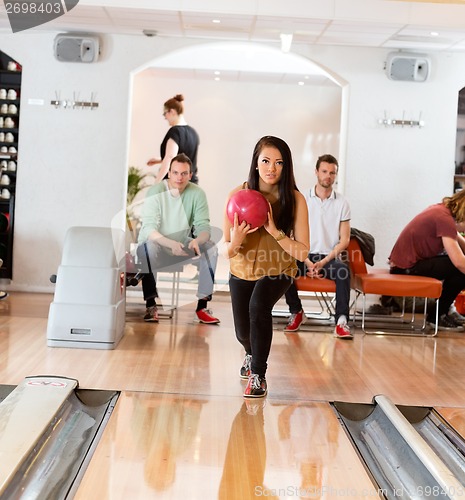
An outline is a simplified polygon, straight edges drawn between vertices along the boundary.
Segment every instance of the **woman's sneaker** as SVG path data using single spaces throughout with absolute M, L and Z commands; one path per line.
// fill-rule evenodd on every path
M 240 370 L 240 377 L 243 379 L 248 379 L 251 373 L 251 367 L 252 355 L 248 354 L 246 354 L 244 359 L 243 364 Z
M 244 392 L 243 396 L 247 398 L 258 398 L 266 396 L 267 392 L 267 386 L 266 379 L 261 377 L 257 374 L 251 373 L 248 379 L 248 382 Z
M 149 322 L 159 322 L 159 316 L 157 308 L 157 306 L 151 306 L 146 308 L 146 312 L 144 317 L 144 321 Z
M 457 322 L 456 322 L 454 318 L 447 314 L 444 314 L 439 317 L 438 322 L 438 330 L 448 330 L 463 331 L 463 326 Z M 435 320 L 429 317 L 427 321 L 432 328 L 435 328 Z

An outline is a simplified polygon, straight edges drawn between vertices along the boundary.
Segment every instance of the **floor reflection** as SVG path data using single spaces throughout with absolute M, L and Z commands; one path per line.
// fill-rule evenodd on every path
M 155 492 L 161 492 L 171 487 L 176 480 L 177 458 L 191 448 L 196 435 L 203 403 L 202 401 L 194 399 L 187 399 L 155 398 L 149 399 L 135 395 L 133 417 L 131 421 L 135 447 L 141 453 L 144 464 L 143 469 L 143 475 L 146 485 Z
M 266 399 L 244 401 L 232 424 L 227 447 L 222 477 L 220 482 L 218 498 L 222 500 L 239 500 L 264 496 L 268 498 L 274 498 L 267 490 L 263 483 L 266 463 L 266 446 L 263 409 L 266 403 Z
M 337 454 L 340 428 L 338 421 L 333 415 L 327 413 L 332 411 L 328 405 L 326 409 L 315 403 L 296 403 L 283 408 L 278 417 L 278 429 L 279 439 L 286 452 L 288 462 L 294 464 L 300 473 L 300 485 L 297 489 L 300 497 L 321 498 L 326 486 L 331 483 L 329 477 L 329 470 Z
M 192 451 L 195 438 L 197 434 L 202 407 L 206 400 L 199 398 L 153 398 L 139 397 L 135 395 L 133 415 L 131 422 L 136 448 L 142 451 L 144 459 L 143 475 L 147 485 L 157 493 L 169 489 L 176 481 L 181 482 L 177 477 L 177 459 L 188 450 Z M 177 343 L 171 354 L 166 372 L 169 378 L 177 378 L 184 388 L 195 390 L 196 385 L 201 384 L 203 390 L 208 390 L 210 384 L 209 357 L 209 347 L 204 335 L 201 324 L 187 327 L 183 335 Z

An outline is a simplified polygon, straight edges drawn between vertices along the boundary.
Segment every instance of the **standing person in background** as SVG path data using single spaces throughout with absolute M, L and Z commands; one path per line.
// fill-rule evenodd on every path
M 239 223 L 237 212 L 234 216 L 234 225 L 230 222 L 226 213 L 224 219 L 225 254 L 230 261 L 230 275 L 229 284 L 236 337 L 245 349 L 245 358 L 240 371 L 240 376 L 249 380 L 244 392 L 244 397 L 264 397 L 267 392 L 266 371 L 273 335 L 272 312 L 273 307 L 291 284 L 297 271 L 296 259 L 303 260 L 307 257 L 309 246 L 309 230 L 307 209 L 304 197 L 297 189 L 294 174 L 292 156 L 288 145 L 281 139 L 271 136 L 265 136 L 259 140 L 254 149 L 247 182 L 232 191 L 230 196 L 244 187 L 256 190 L 263 194 L 270 204 L 267 222 L 260 229 L 253 228 L 245 221 Z
M 350 240 L 350 221 L 351 215 L 349 203 L 342 195 L 336 192 L 333 188 L 338 172 L 338 161 L 333 155 L 325 154 L 318 158 L 315 169 L 317 184 L 306 194 L 311 233 L 310 252 L 305 262 L 307 276 L 312 277 L 321 276 L 335 281 L 336 287 L 335 327 L 334 336 L 341 339 L 353 339 L 348 323 L 350 305 L 350 273 L 347 264 L 341 261 L 340 255 L 348 247 Z M 305 314 L 294 282 L 286 293 L 286 301 L 289 306 L 291 314 L 288 324 L 285 328 L 285 332 L 295 332 L 305 320 Z M 304 276 L 305 270 L 303 265 L 299 272 Z
M 155 182 L 158 183 L 167 178 L 171 160 L 178 154 L 183 153 L 187 155 L 192 162 L 192 175 L 191 182 L 198 184 L 197 165 L 197 155 L 199 143 L 199 137 L 195 129 L 188 125 L 183 115 L 184 109 L 183 103 L 184 97 L 179 94 L 164 103 L 163 116 L 169 122 L 170 127 L 163 140 L 160 147 L 160 157 L 148 159 L 147 166 L 160 165 Z

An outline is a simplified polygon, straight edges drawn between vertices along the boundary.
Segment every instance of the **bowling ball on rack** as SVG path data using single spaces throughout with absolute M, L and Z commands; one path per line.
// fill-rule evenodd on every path
M 244 221 L 252 227 L 250 228 L 257 228 L 263 226 L 267 221 L 269 209 L 269 204 L 265 197 L 258 191 L 251 189 L 243 189 L 233 194 L 228 201 L 227 206 L 227 215 L 230 222 L 234 225 L 234 214 L 237 213 L 239 224 Z
M 9 224 L 9 214 L 0 212 L 0 232 L 5 232 L 8 230 Z

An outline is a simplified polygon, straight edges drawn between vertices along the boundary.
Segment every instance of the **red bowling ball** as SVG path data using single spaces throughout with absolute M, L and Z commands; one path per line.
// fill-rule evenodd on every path
M 227 206 L 227 215 L 231 223 L 234 224 L 234 214 L 238 212 L 238 220 L 240 224 L 245 220 L 253 228 L 262 227 L 267 221 L 269 209 L 269 204 L 265 197 L 258 191 L 251 189 L 243 189 L 233 194 L 229 200 Z

